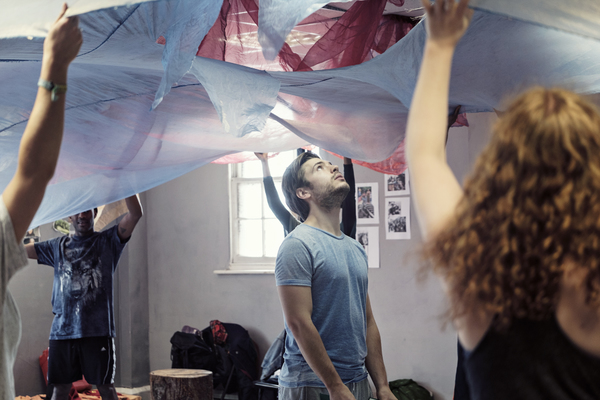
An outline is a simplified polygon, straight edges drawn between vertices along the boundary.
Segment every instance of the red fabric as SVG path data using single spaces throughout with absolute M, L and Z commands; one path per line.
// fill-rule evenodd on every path
M 356 1 L 338 20 L 338 11 L 332 18 L 332 11 L 322 9 L 312 14 L 299 23 L 292 32 L 294 39 L 285 43 L 274 61 L 265 60 L 256 38 L 258 29 L 258 0 L 224 0 L 219 16 L 199 46 L 197 56 L 216 59 L 267 70 L 304 71 L 338 68 L 362 63 L 385 51 L 403 37 L 416 24 L 416 20 L 409 17 L 394 15 L 383 15 L 387 0 Z M 310 44 L 315 34 L 320 38 L 314 44 Z M 165 40 L 162 36 L 156 41 L 160 44 L 165 44 Z M 403 3 L 395 0 L 394 4 Z
M 87 382 L 84 377 L 82 375 L 82 379 L 75 382 L 74 381 L 71 388 L 78 392 L 83 392 L 83 391 L 92 389 L 92 385 Z
M 45 382 L 46 386 L 48 384 L 47 380 L 48 362 L 48 356 L 49 350 L 47 347 L 42 353 L 39 357 L 39 362 Z
M 294 70 L 299 71 L 311 71 L 315 66 L 329 61 L 326 69 L 336 68 L 359 64 L 370 57 L 370 53 L 387 0 L 372 0 L 368 2 L 355 2 L 342 16 L 310 49 L 302 61 Z
M 279 58 L 289 66 L 289 70 L 298 71 L 306 71 L 339 68 L 362 63 L 385 51 L 408 33 L 416 23 L 413 19 L 397 15 L 383 16 L 386 0 L 371 0 L 369 1 L 356 1 L 329 29 L 328 27 L 333 21 L 323 18 L 319 21 L 314 20 L 319 17 L 318 13 L 313 14 L 298 25 L 319 23 L 324 31 L 320 38 L 306 53 L 301 62 L 295 63 L 297 59 L 289 46 L 285 46 L 280 50 Z
M 405 171 L 407 167 L 405 156 L 405 143 L 403 140 L 391 156 L 385 160 L 375 163 L 369 163 L 357 160 L 353 160 L 354 164 L 363 166 L 378 172 L 393 175 L 398 175 Z M 456 122 L 451 126 L 454 127 L 469 126 L 466 113 L 458 115 Z M 330 153 L 340 158 L 343 157 L 331 152 Z
M 466 113 L 462 113 L 464 114 L 459 114 L 456 121 L 452 126 L 453 127 L 462 127 L 460 126 L 468 127 L 469 125 L 467 118 Z
M 227 337 L 228 335 L 224 326 L 219 320 L 212 320 L 211 322 L 210 320 L 210 325 L 214 341 L 215 344 L 222 345 L 226 343 Z
M 244 162 L 249 161 L 256 161 L 257 157 L 255 156 L 254 152 L 239 152 L 241 153 L 236 153 L 225 156 L 218 159 L 211 163 L 218 164 L 231 164 Z M 313 145 L 307 145 L 302 147 L 305 150 L 312 151 L 317 147 Z M 269 153 L 269 159 L 276 156 L 280 153 L 276 152 L 274 153 Z
M 384 174 L 396 175 L 400 174 L 405 171 L 407 167 L 405 157 L 405 144 L 403 140 L 398 147 L 390 157 L 380 162 L 374 163 L 369 163 L 357 160 L 352 160 L 353 164 L 362 166 Z M 341 158 L 343 156 L 328 151 L 329 153 Z
M 267 70 L 306 71 L 339 68 L 362 63 L 384 52 L 402 38 L 415 26 L 417 21 L 413 18 L 395 15 L 383 15 L 387 0 L 356 1 L 339 19 L 331 18 L 332 12 L 324 9 L 317 11 L 299 23 L 292 32 L 295 39 L 285 42 L 274 62 L 264 60 L 260 46 L 256 39 L 258 27 L 258 0 L 224 0 L 219 16 L 198 48 L 197 55 Z M 355 163 L 377 171 L 393 174 L 402 172 L 405 168 L 403 143 L 391 157 L 379 163 L 367 163 L 356 161 Z M 220 158 L 213 163 L 236 163 L 254 159 L 251 153 L 237 153 Z M 291 99 L 293 109 L 302 110 L 302 100 Z M 460 115 L 455 126 L 469 125 Z M 312 45 L 307 45 L 313 35 L 319 35 L 320 39 Z M 389 0 L 395 5 L 400 6 L 404 5 L 404 0 Z M 164 38 L 160 37 L 156 43 L 165 44 Z
M 101 399 L 101 396 L 97 389 L 93 390 L 87 390 L 83 392 L 80 396 L 81 400 L 90 400 Z M 136 395 L 124 395 L 120 393 L 116 393 L 119 400 L 141 400 L 141 397 Z
M 236 153 L 225 156 L 218 159 L 211 163 L 218 164 L 232 164 L 244 162 L 249 161 L 254 161 L 258 159 L 253 152 L 239 152 L 241 153 Z M 280 153 L 269 153 L 269 158 L 273 157 Z
M 221 11 L 214 24 L 201 43 L 197 52 L 197 56 L 225 61 L 226 40 L 221 39 L 226 39 L 227 35 L 226 31 L 227 23 L 227 16 L 231 9 L 230 1 L 226 0 L 223 3 Z
M 80 397 L 78 393 L 75 389 L 74 386 L 72 386 L 69 393 L 69 400 L 80 400 Z

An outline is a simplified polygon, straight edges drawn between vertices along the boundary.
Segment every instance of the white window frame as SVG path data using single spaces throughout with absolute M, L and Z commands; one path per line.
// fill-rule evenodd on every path
M 215 274 L 227 275 L 228 274 L 273 274 L 275 267 L 276 257 L 242 257 L 234 253 L 239 247 L 239 219 L 237 215 L 238 209 L 238 198 L 237 187 L 240 182 L 260 183 L 261 188 L 261 217 L 263 233 L 263 253 L 264 255 L 265 237 L 265 221 L 271 218 L 264 218 L 264 211 L 268 204 L 262 204 L 266 200 L 264 182 L 264 176 L 252 178 L 242 178 L 237 176 L 240 170 L 240 164 L 229 164 L 228 176 L 229 180 L 229 185 L 228 189 L 229 193 L 229 216 L 230 238 L 230 261 L 228 269 L 214 271 Z M 282 176 L 272 175 L 272 177 L 276 188 L 281 188 Z M 282 235 L 285 229 L 276 218 L 274 218 Z M 319 155 L 320 148 L 313 146 L 312 151 Z M 273 165 L 271 165 L 271 171 L 273 171 Z M 283 205 L 287 208 L 285 201 Z
M 276 257 L 249 257 L 239 256 L 236 252 L 239 247 L 239 231 L 238 226 L 240 218 L 238 216 L 238 196 L 237 189 L 239 183 L 259 183 L 261 187 L 261 217 L 263 233 L 263 255 L 264 253 L 265 237 L 264 208 L 267 204 L 263 204 L 265 191 L 263 177 L 249 178 L 244 178 L 238 177 L 238 164 L 230 164 L 228 174 L 230 183 L 229 186 L 229 206 L 230 246 L 230 264 L 228 270 L 223 270 L 215 271 L 216 274 L 274 274 Z M 281 187 L 281 177 L 273 177 L 276 187 Z M 280 226 L 281 231 L 283 235 L 283 226 Z

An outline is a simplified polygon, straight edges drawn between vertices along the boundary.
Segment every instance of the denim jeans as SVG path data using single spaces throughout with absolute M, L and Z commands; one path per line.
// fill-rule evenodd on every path
M 280 385 L 279 390 L 279 400 L 320 400 L 320 394 L 323 393 L 328 395 L 328 390 L 324 387 L 311 387 L 309 386 L 293 388 L 281 387 Z M 365 379 L 359 382 L 346 384 L 354 396 L 358 400 L 369 400 L 372 394 L 368 379 Z

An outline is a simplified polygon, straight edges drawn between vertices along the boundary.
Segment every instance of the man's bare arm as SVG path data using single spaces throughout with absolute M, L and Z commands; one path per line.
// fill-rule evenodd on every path
M 65 93 L 60 94 L 53 102 L 52 94 L 49 90 L 40 87 L 28 122 L 22 138 L 19 151 L 17 171 L 3 192 L 2 196 L 12 221 L 17 241 L 22 239 L 43 198 L 46 187 L 54 174 L 59 154 L 63 133 L 65 105 Z M 81 32 L 78 28 L 78 17 L 64 18 L 67 7 L 65 3 L 60 15 L 51 28 L 44 42 L 42 65 L 40 78 L 58 85 L 66 85 L 68 67 L 71 61 L 76 57 L 82 42 Z
M 125 215 L 119 223 L 118 228 L 118 235 L 121 240 L 125 240 L 129 238 L 134 230 L 136 225 L 143 215 L 143 211 L 137 195 L 133 195 L 125 199 L 129 212 Z
M 396 400 L 396 398 L 390 390 L 386 371 L 383 359 L 380 334 L 372 312 L 369 295 L 367 297 L 366 311 L 367 313 L 367 347 L 368 353 L 365 361 L 368 372 L 376 388 L 376 398 L 379 400 Z
M 27 257 L 30 259 L 38 259 L 37 253 L 35 249 L 35 247 L 33 243 L 31 243 L 24 246 L 27 254 Z
M 278 291 L 287 324 L 291 331 L 304 357 L 311 368 L 326 386 L 332 400 L 356 400 L 351 392 L 343 383 L 331 361 L 327 353 L 321 338 L 311 319 L 312 311 L 312 303 L 311 288 L 302 286 L 278 286 Z

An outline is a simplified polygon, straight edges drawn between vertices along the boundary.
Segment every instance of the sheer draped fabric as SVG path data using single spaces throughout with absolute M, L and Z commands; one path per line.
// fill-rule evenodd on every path
M 79 15 L 85 43 L 69 71 L 65 136 L 57 171 L 34 222 L 34 226 L 147 190 L 213 161 L 236 162 L 247 158 L 250 151 L 278 152 L 312 144 L 350 158 L 375 170 L 397 174 L 405 168 L 403 140 L 405 123 L 425 41 L 424 24 L 416 24 L 421 0 L 391 1 L 350 1 L 323 8 L 320 2 L 305 1 L 293 9 L 283 0 L 270 0 L 262 10 L 254 0 L 171 0 L 136 2 L 121 0 L 79 0 L 68 12 Z M 533 84 L 548 86 L 559 85 L 584 94 L 600 93 L 600 42 L 596 36 L 600 28 L 585 21 L 600 21 L 600 9 L 591 4 L 582 16 L 577 1 L 519 1 L 519 13 L 494 6 L 498 2 L 472 1 L 478 10 L 454 57 L 449 111 L 462 104 L 464 112 L 492 111 L 509 95 Z M 16 170 L 18 146 L 35 98 L 44 35 L 60 7 L 61 1 L 24 0 L 4 8 L 0 22 L 0 187 L 4 188 Z M 556 29 L 558 21 L 569 23 L 568 31 Z M 281 45 L 275 37 L 287 38 Z M 468 124 L 463 115 L 458 123 Z

